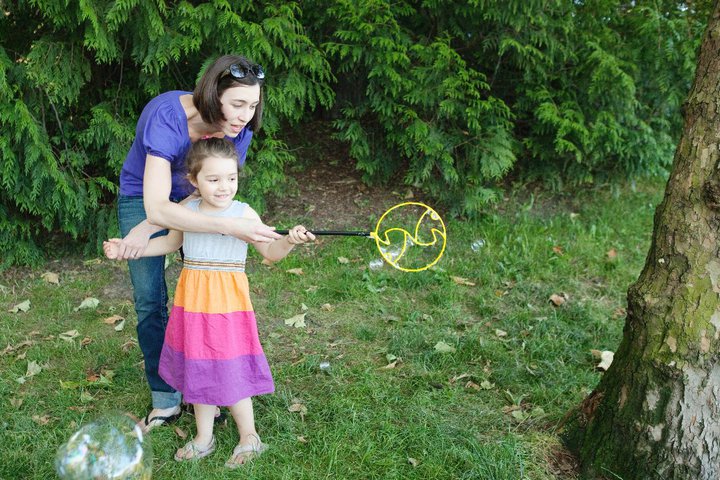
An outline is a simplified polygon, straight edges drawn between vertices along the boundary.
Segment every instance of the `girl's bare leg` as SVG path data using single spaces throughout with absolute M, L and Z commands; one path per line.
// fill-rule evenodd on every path
M 195 417 L 197 432 L 193 440 L 196 445 L 201 446 L 207 445 L 211 442 L 213 434 L 214 420 L 216 410 L 216 406 L 212 405 L 198 404 L 193 404 L 194 408 Z
M 254 414 L 252 402 L 252 398 L 248 397 L 229 407 L 230 412 L 236 424 L 240 438 L 240 444 L 242 445 L 255 443 L 259 441 L 255 426 L 254 418 Z
M 238 444 L 235 448 L 232 455 L 225 465 L 230 468 L 235 468 L 246 463 L 254 458 L 267 448 L 267 445 L 262 444 L 255 428 L 253 407 L 251 398 L 246 398 L 229 407 L 232 416 L 236 423 L 240 439 Z
M 214 420 L 216 408 L 214 405 L 197 404 L 193 404 L 196 424 L 197 432 L 193 439 L 184 446 L 177 450 L 174 458 L 179 461 L 201 458 L 213 452 L 215 449 L 213 434 Z

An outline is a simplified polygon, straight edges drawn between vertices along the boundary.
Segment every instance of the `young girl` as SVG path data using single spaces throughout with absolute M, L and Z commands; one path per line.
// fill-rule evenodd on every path
M 152 238 L 144 252 L 144 256 L 164 255 L 183 247 L 184 266 L 179 279 L 161 353 L 159 371 L 162 378 L 171 386 L 182 393 L 186 401 L 194 405 L 197 435 L 175 453 L 175 460 L 180 461 L 203 458 L 216 449 L 213 429 L 216 406 L 228 406 L 238 428 L 240 440 L 226 466 L 234 468 L 252 459 L 267 448 L 256 433 L 251 397 L 274 392 L 274 386 L 270 371 L 260 343 L 246 275 L 244 270 L 248 244 L 236 237 L 214 233 L 195 233 L 172 230 L 167 236 Z M 217 217 L 238 217 L 260 221 L 258 214 L 248 205 L 234 200 L 238 185 L 238 157 L 233 144 L 225 139 L 210 138 L 197 141 L 191 148 L 187 157 L 188 178 L 201 197 L 185 203 L 185 207 L 195 212 Z M 271 261 L 281 260 L 298 244 L 313 241 L 315 237 L 302 226 L 298 225 L 289 231 L 288 235 L 271 242 L 257 242 L 252 244 L 262 256 Z M 119 239 L 111 239 L 103 244 L 107 258 L 118 258 Z

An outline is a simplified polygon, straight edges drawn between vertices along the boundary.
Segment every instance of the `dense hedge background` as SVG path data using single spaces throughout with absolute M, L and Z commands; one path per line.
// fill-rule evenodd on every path
M 204 63 L 222 53 L 241 53 L 264 65 L 268 73 L 266 121 L 252 148 L 244 190 L 252 193 L 256 204 L 283 179 L 283 168 L 295 160 L 283 141 L 284 135 L 316 116 L 331 117 L 339 139 L 348 142 L 353 160 L 368 182 L 402 181 L 426 192 L 454 214 L 473 216 L 498 195 L 498 184 L 514 168 L 527 178 L 540 178 L 559 187 L 631 176 L 663 174 L 668 167 L 681 126 L 680 108 L 692 80 L 697 48 L 712 5 L 710 1 L 519 0 L 421 1 L 356 0 L 287 2 L 244 1 L 20 0 L 0 5 L 0 153 L 0 266 L 39 262 L 51 233 L 62 233 L 93 250 L 114 226 L 114 204 L 119 170 L 134 133 L 134 124 L 145 102 L 166 89 L 192 89 Z

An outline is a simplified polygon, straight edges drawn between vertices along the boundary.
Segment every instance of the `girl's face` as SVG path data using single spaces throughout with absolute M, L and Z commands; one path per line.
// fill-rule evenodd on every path
M 227 136 L 231 138 L 236 137 L 245 126 L 253 118 L 255 111 L 260 99 L 260 85 L 256 84 L 251 86 L 240 85 L 229 88 L 223 92 L 220 98 L 223 116 L 226 120 L 221 124 L 222 132 Z
M 203 201 L 202 208 L 205 211 L 221 211 L 229 207 L 233 200 L 238 188 L 238 166 L 236 160 L 232 158 L 210 156 L 203 160 L 202 166 L 195 179 L 190 180 L 193 185 L 198 189 Z

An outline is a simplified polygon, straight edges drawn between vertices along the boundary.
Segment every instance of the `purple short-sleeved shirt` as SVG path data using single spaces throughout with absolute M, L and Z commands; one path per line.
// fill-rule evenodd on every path
M 120 194 L 126 196 L 143 196 L 143 178 L 147 154 L 163 158 L 170 162 L 172 179 L 171 199 L 181 199 L 190 194 L 195 188 L 185 179 L 185 157 L 191 145 L 188 129 L 188 120 L 179 98 L 193 92 L 171 91 L 159 95 L 151 100 L 144 108 L 137 123 L 135 138 L 123 165 L 120 175 Z M 240 165 L 244 164 L 247 152 L 252 136 L 252 131 L 246 126 L 235 138 L 226 137 L 235 143 L 240 161 Z

